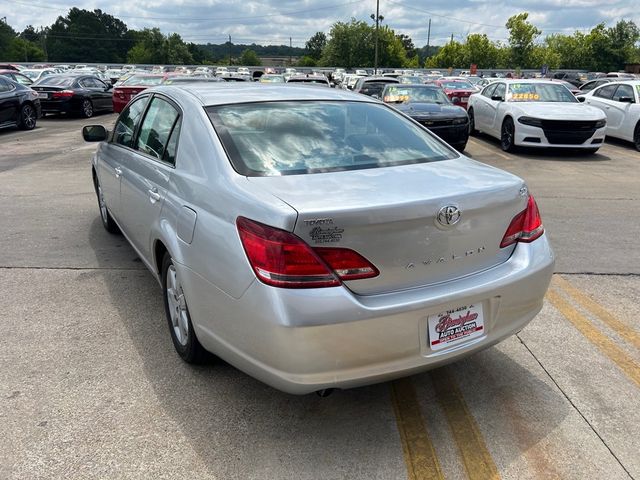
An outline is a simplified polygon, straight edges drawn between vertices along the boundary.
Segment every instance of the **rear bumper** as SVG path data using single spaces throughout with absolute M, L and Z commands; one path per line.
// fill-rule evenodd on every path
M 74 101 L 70 99 L 64 100 L 40 100 L 42 113 L 75 113 L 79 111 L 79 108 Z
M 483 272 L 455 281 L 382 295 L 356 296 L 345 287 L 293 290 L 269 287 L 256 280 L 239 299 L 232 298 L 184 265 L 177 265 L 197 335 L 203 346 L 237 367 L 273 387 L 294 394 L 302 394 L 326 388 L 347 388 L 385 381 L 434 368 L 489 347 L 521 330 L 540 310 L 554 268 L 554 255 L 545 236 L 530 244 L 519 244 L 507 262 Z M 482 303 L 485 317 L 485 334 L 449 349 L 434 351 L 428 347 L 427 316 L 470 303 Z

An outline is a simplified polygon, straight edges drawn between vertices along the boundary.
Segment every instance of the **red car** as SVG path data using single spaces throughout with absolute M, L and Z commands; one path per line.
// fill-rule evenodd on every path
M 436 84 L 440 86 L 451 101 L 456 105 L 467 109 L 468 99 L 470 95 L 478 91 L 469 81 L 457 78 L 442 78 L 435 81 Z
M 176 74 L 134 74 L 121 84 L 114 88 L 112 99 L 114 112 L 118 113 L 122 111 L 132 98 L 147 88 L 161 84 L 168 78 Z

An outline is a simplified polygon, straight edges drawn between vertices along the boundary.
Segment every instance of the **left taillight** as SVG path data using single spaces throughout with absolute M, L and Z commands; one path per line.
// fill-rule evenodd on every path
M 53 99 L 69 98 L 73 96 L 74 92 L 70 90 L 61 90 L 63 91 L 58 91 L 53 93 L 52 96 Z
M 316 288 L 338 286 L 343 281 L 375 277 L 379 274 L 378 270 L 361 255 L 351 249 L 327 247 L 313 248 L 292 233 L 242 217 L 238 217 L 236 223 L 240 238 L 249 262 L 259 280 L 268 285 L 285 288 Z
M 500 247 L 503 248 L 518 242 L 526 243 L 531 242 L 538 238 L 544 233 L 544 229 L 538 207 L 533 196 L 529 196 L 527 203 L 527 207 L 521 212 L 516 215 L 511 222 L 501 242 Z

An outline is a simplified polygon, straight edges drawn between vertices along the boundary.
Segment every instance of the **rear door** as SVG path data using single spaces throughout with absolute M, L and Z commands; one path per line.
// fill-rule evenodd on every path
M 128 238 L 146 259 L 151 259 L 151 230 L 161 211 L 175 164 L 175 158 L 180 128 L 181 115 L 178 107 L 165 97 L 154 95 L 151 100 L 136 136 L 135 150 L 131 151 L 123 168 L 123 174 L 121 186 L 121 216 L 125 225 L 125 232 Z
M 1 77 L 0 78 L 0 125 L 10 123 L 16 122 L 19 111 L 19 106 L 20 104 L 17 90 L 15 86 L 8 81 Z

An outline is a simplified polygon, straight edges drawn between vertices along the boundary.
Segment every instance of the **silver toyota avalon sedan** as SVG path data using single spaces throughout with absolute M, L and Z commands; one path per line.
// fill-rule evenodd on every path
M 188 84 L 151 88 L 134 98 L 120 115 L 112 132 L 97 124 L 83 128 L 86 141 L 100 141 L 91 166 L 102 222 L 109 232 L 122 232 L 162 286 L 169 331 L 178 354 L 187 362 L 197 362 L 207 350 L 273 387 L 295 394 L 370 384 L 424 371 L 459 359 L 486 348 L 518 332 L 540 311 L 554 266 L 554 255 L 545 234 L 537 205 L 522 179 L 461 155 L 412 119 L 369 97 L 335 89 L 273 85 Z

